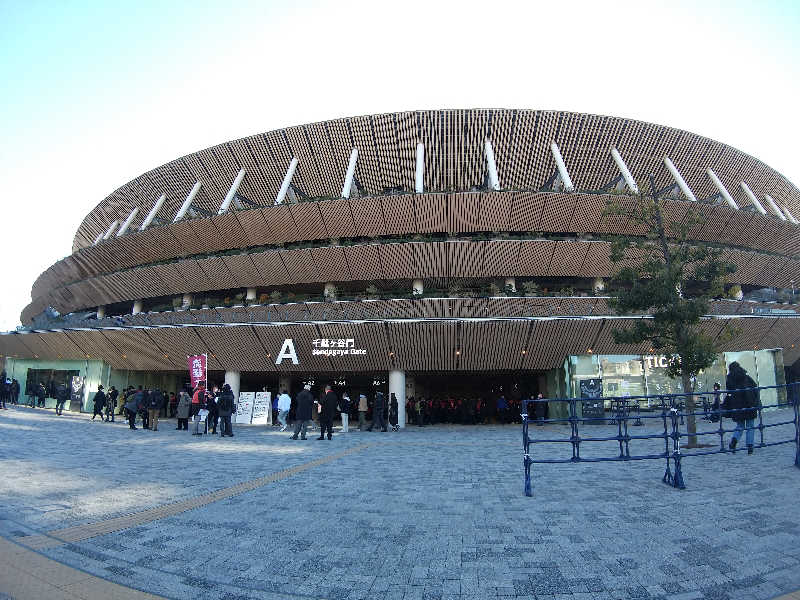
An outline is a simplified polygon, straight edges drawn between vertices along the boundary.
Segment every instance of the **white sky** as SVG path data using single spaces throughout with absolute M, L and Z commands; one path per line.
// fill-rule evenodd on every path
M 107 195 L 139 174 L 178 157 L 227 140 L 277 128 L 345 116 L 416 109 L 490 107 L 567 110 L 628 117 L 678 127 L 728 143 L 757 157 L 800 185 L 798 100 L 800 88 L 800 2 L 564 2 L 417 2 L 199 2 L 46 2 L 0 0 L 0 189 L 3 219 L 0 234 L 3 290 L 0 296 L 0 330 L 13 329 L 30 298 L 30 288 L 37 275 L 71 251 L 72 238 L 83 217 Z

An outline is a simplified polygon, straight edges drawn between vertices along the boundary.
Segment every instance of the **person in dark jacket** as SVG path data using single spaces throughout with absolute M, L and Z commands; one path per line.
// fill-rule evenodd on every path
M 548 404 L 544 397 L 542 393 L 539 393 L 534 404 L 534 409 L 537 422 L 537 425 L 543 426 L 546 419 L 547 418 Z
M 106 419 L 107 423 L 109 421 L 114 422 L 114 415 L 116 404 L 117 398 L 119 393 L 117 389 L 112 385 L 107 395 L 107 399 L 105 411 Z
M 399 408 L 397 399 L 395 393 L 391 393 L 391 398 L 389 406 L 389 422 L 392 428 L 392 431 L 399 431 L 398 418 L 398 412 Z
M 37 406 L 43 408 L 45 407 L 46 391 L 44 384 L 40 382 L 36 390 L 37 400 Z M 56 408 L 56 414 L 61 414 L 58 407 L 58 402 Z M 66 401 L 66 396 L 63 400 Z M 61 406 L 63 409 L 63 402 Z
M 11 398 L 12 404 L 17 405 L 19 404 L 20 385 L 17 379 L 13 378 L 11 386 Z
M 220 433 L 222 437 L 233 437 L 231 421 L 231 416 L 234 407 L 235 399 L 230 385 L 226 383 L 223 387 L 217 406 L 220 425 Z
M 64 405 L 68 398 L 69 392 L 65 384 L 60 384 L 56 390 L 56 405 L 55 409 L 58 416 L 62 415 Z M 43 408 L 45 400 L 45 389 L 44 387 L 40 382 L 38 392 L 39 403 Z
M 136 392 L 130 388 L 126 396 L 126 402 L 124 406 L 127 414 L 130 429 L 134 430 L 138 428 L 135 425 L 136 416 L 138 412 L 138 405 L 140 398 L 143 394 L 140 386 Z
M 106 398 L 103 386 L 99 384 L 98 389 L 95 395 L 93 401 L 94 404 L 92 420 L 93 422 L 98 413 L 101 417 L 101 422 L 104 421 L 103 410 L 105 406 L 106 402 Z M 56 393 L 58 394 L 58 390 Z
M 137 414 L 140 415 L 142 422 L 142 427 L 148 430 L 148 414 L 147 410 L 149 402 L 148 401 L 149 390 L 143 390 L 142 386 L 138 386 L 136 393 L 134 394 L 134 398 L 136 405 L 135 409 Z
M 724 404 L 729 417 L 737 423 L 728 449 L 734 452 L 743 430 L 746 430 L 746 442 L 749 455 L 753 453 L 755 422 L 760 404 L 760 394 L 758 389 L 748 389 L 758 387 L 755 382 L 740 365 L 738 362 L 731 362 L 726 379 L 726 388 L 729 392 Z
M 332 440 L 332 428 L 334 416 L 338 407 L 338 396 L 332 389 L 330 384 L 325 386 L 325 395 L 322 401 L 319 419 L 321 432 L 318 440 L 325 440 L 325 433 L 327 429 L 327 439 Z
M 387 432 L 387 426 L 385 421 L 386 403 L 383 393 L 380 391 L 375 392 L 375 398 L 373 406 L 373 420 L 368 431 L 372 431 L 373 427 L 377 427 L 378 431 Z
M 290 439 L 297 440 L 298 433 L 301 433 L 301 439 L 306 440 L 306 431 L 308 423 L 312 418 L 313 397 L 311 393 L 311 384 L 306 384 L 303 390 L 298 394 L 296 399 L 297 405 L 295 417 L 296 418 L 294 434 Z
M 219 416 L 218 404 L 221 396 L 221 391 L 214 385 L 212 396 L 208 399 L 206 407 L 209 413 L 206 420 L 208 429 L 210 429 L 210 433 L 215 435 L 216 433 Z
M 156 431 L 158 430 L 158 425 L 159 417 L 165 403 L 164 395 L 160 389 L 157 388 L 150 393 L 148 401 L 148 419 L 151 430 Z

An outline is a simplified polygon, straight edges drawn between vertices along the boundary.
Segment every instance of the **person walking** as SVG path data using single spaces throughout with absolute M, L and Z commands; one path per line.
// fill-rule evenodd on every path
M 339 408 L 342 425 L 342 432 L 346 433 L 350 430 L 348 429 L 349 421 L 350 399 L 348 393 L 344 392 L 339 402 Z
M 534 404 L 536 418 L 538 426 L 543 426 L 545 421 L 547 417 L 547 403 L 544 398 L 542 393 L 539 393 Z
M 297 440 L 300 432 L 302 440 L 306 440 L 306 430 L 308 423 L 312 418 L 312 406 L 314 402 L 311 392 L 311 384 L 306 384 L 297 397 L 296 418 L 294 432 L 290 439 Z
M 158 387 L 150 395 L 148 409 L 148 417 L 151 430 L 154 431 L 158 431 L 158 425 L 159 417 L 164 406 L 165 400 L 163 393 Z
M 177 422 L 176 430 L 188 430 L 188 420 L 191 408 L 191 397 L 185 388 L 180 391 L 176 410 Z
M 368 409 L 368 403 L 367 398 L 365 394 L 360 394 L 359 397 L 358 409 L 359 427 L 359 431 L 363 431 L 365 427 L 366 421 L 366 416 Z
M 391 398 L 389 406 L 389 422 L 392 428 L 392 431 L 399 431 L 398 418 L 398 412 L 399 408 L 397 399 L 395 393 L 391 393 Z
M 217 407 L 220 424 L 220 433 L 221 437 L 234 437 L 232 430 L 231 419 L 231 415 L 233 411 L 235 399 L 231 388 L 229 384 L 225 383 L 220 394 Z
M 368 431 L 372 431 L 373 427 L 377 427 L 378 431 L 385 432 L 387 431 L 387 426 L 385 420 L 386 401 L 383 394 L 380 390 L 375 393 L 375 399 L 373 407 L 373 420 Z
M 760 391 L 756 389 L 757 385 L 744 368 L 737 362 L 731 362 L 726 379 L 726 387 L 729 393 L 725 401 L 725 408 L 729 415 L 736 423 L 736 427 L 729 445 L 729 450 L 735 452 L 738 441 L 741 437 L 743 430 L 746 430 L 746 442 L 748 454 L 753 454 L 755 422 L 760 404 Z
M 289 413 L 291 406 L 291 398 L 284 388 L 277 399 L 277 418 L 281 425 L 281 433 L 287 429 L 287 416 Z
M 19 398 L 20 390 L 21 386 L 16 378 L 13 378 L 11 386 L 11 398 L 12 404 L 17 405 L 19 404 Z
M 41 408 L 45 408 L 46 389 L 43 383 L 40 381 L 36 390 L 37 400 L 37 406 Z M 58 397 L 57 400 L 56 410 L 56 414 L 60 415 L 61 413 L 59 410 L 58 401 Z M 66 401 L 66 394 L 63 401 Z M 63 403 L 62 401 L 61 406 L 63 409 Z M 65 390 L 66 393 L 66 387 Z
M 105 410 L 106 422 L 114 422 L 114 415 L 116 404 L 117 398 L 119 393 L 117 389 L 112 385 L 108 392 L 106 401 Z
M 92 420 L 93 422 L 98 413 L 101 417 L 101 422 L 104 422 L 103 412 L 106 402 L 106 398 L 103 386 L 99 384 L 98 389 L 95 395 L 93 401 L 94 404 Z M 57 391 L 62 385 L 64 384 L 59 384 Z
M 66 385 L 62 383 L 56 389 L 56 405 L 55 409 L 58 416 L 62 415 L 64 405 L 68 397 L 68 390 Z M 44 404 L 45 389 L 41 382 L 37 391 L 40 404 L 43 408 Z
M 332 386 L 329 384 L 325 386 L 325 394 L 321 403 L 319 416 L 320 428 L 320 436 L 317 440 L 324 440 L 327 429 L 327 439 L 332 440 L 332 427 L 334 415 L 338 406 L 338 398 L 336 394 L 332 389 Z

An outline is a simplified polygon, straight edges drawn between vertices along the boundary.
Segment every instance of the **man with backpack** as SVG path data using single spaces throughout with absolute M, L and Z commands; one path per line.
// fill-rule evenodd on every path
M 726 379 L 726 388 L 730 392 L 727 396 L 724 405 L 729 417 L 736 422 L 736 427 L 729 445 L 729 450 L 735 452 L 738 441 L 741 437 L 743 431 L 746 430 L 746 441 L 748 454 L 753 454 L 755 424 L 760 404 L 760 393 L 755 382 L 740 365 L 738 362 L 731 362 Z
M 165 399 L 160 389 L 158 387 L 149 394 L 148 410 L 148 418 L 151 430 L 156 432 L 158 429 L 159 416 L 164 406 Z
M 98 385 L 98 390 L 95 395 L 93 401 L 94 406 L 92 420 L 93 422 L 98 413 L 101 417 L 101 422 L 105 421 L 103 414 L 103 410 L 106 403 L 106 397 L 102 385 Z M 65 387 L 63 383 L 58 385 L 56 393 L 58 397 L 61 388 Z

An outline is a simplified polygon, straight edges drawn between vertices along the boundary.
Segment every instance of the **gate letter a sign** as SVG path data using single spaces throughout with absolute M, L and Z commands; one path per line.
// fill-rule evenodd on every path
M 285 359 L 289 358 L 292 360 L 292 364 L 297 365 L 299 364 L 294 344 L 292 339 L 285 339 L 275 362 L 276 365 L 280 365 Z

